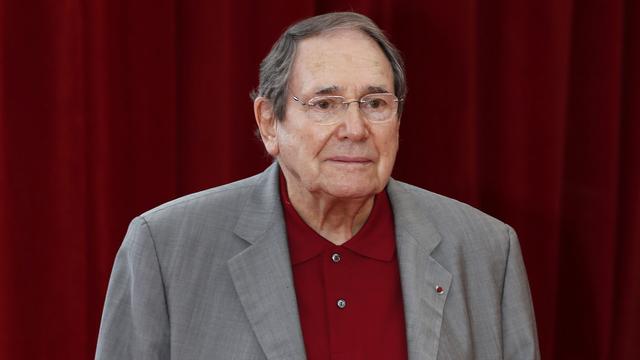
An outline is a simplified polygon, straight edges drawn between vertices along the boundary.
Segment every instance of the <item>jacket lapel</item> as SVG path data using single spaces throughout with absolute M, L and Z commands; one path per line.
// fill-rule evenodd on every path
M 236 226 L 235 233 L 252 245 L 228 261 L 228 266 L 237 293 L 255 334 L 265 354 L 267 359 L 306 359 L 305 352 L 298 314 L 284 220 L 278 192 L 278 168 L 275 163 L 262 174 L 257 182 L 250 199 L 245 206 Z
M 387 188 L 393 211 L 396 230 L 396 238 L 404 306 L 408 351 L 410 360 L 424 359 L 437 359 L 438 347 L 444 307 L 452 277 L 450 273 L 444 268 L 431 256 L 431 252 L 435 249 L 441 240 L 441 236 L 434 226 L 424 216 L 424 210 L 420 211 L 420 207 L 415 203 L 415 195 L 410 193 L 399 183 L 392 179 Z

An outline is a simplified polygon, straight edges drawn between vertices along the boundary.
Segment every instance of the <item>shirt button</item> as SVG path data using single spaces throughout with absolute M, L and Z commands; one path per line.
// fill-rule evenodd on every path
M 331 259 L 334 263 L 338 263 L 341 259 L 341 257 L 338 253 L 334 253 L 333 255 L 332 253 Z
M 338 308 L 343 309 L 346 307 L 346 301 L 343 299 L 339 299 L 337 302 L 337 304 Z

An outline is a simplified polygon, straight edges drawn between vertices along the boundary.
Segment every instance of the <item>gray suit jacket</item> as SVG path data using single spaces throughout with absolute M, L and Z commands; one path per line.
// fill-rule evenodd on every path
M 284 221 L 278 190 L 278 167 L 274 164 L 264 172 L 251 178 L 177 199 L 145 213 L 133 220 L 116 258 L 107 294 L 95 359 L 150 359 L 293 360 L 306 359 L 298 315 Z M 392 179 L 387 188 L 394 215 L 398 256 L 403 296 L 409 359 L 538 359 L 539 355 L 534 317 L 526 275 L 516 235 L 509 226 L 464 204 Z

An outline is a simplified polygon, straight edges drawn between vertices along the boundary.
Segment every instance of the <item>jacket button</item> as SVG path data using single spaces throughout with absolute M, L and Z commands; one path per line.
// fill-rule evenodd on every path
M 346 307 L 346 301 L 343 299 L 339 299 L 337 302 L 337 304 L 338 308 L 343 309 Z
M 334 263 L 338 263 L 341 259 L 341 257 L 338 253 L 334 253 L 333 255 L 332 253 L 331 259 Z

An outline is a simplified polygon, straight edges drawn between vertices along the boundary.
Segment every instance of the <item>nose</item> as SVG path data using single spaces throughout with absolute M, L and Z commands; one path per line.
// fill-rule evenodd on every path
M 358 101 L 352 101 L 344 105 L 346 109 L 343 114 L 343 119 L 340 123 L 337 134 L 340 139 L 349 139 L 353 141 L 361 141 L 367 138 L 369 133 L 367 120 L 364 117 L 360 110 Z M 351 106 L 352 102 L 356 105 Z

